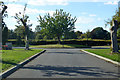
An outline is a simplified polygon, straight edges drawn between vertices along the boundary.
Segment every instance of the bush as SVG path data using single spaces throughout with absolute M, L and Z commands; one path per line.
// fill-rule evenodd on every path
M 66 40 L 61 40 L 61 43 L 64 44 L 74 44 L 81 45 L 94 46 L 102 46 L 111 45 L 111 41 L 109 40 L 98 40 L 96 39 L 92 40 L 88 40 L 88 42 L 85 38 L 85 40 L 79 39 L 68 39 Z M 29 41 L 30 45 L 41 45 L 52 44 L 56 44 L 59 42 L 55 40 L 38 41 L 34 40 L 30 40 L 30 43 Z M 17 43 L 16 41 L 7 41 L 10 42 L 14 45 L 18 44 Z M 21 45 L 24 45 L 25 44 L 23 40 L 22 39 Z M 117 41 L 120 42 L 120 40 Z

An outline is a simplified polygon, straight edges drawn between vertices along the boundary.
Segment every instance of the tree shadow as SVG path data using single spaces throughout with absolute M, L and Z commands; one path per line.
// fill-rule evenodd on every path
M 55 75 L 70 76 L 77 76 L 82 75 L 95 77 L 110 76 L 115 77 L 120 77 L 120 76 L 118 76 L 118 74 L 114 72 L 106 72 L 103 70 L 97 67 L 72 67 L 58 66 L 43 65 L 37 64 L 39 65 L 31 65 L 24 67 L 21 68 L 24 69 L 29 69 L 38 70 L 42 72 L 43 73 L 45 74 L 42 76 L 51 77 Z
M 8 61 L 3 61 L 2 59 L 2 64 L 6 64 L 17 65 L 16 63 Z

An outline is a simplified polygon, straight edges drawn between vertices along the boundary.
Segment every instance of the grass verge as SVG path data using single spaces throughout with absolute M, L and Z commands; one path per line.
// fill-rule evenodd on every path
M 15 49 L 11 50 L 2 50 L 2 71 L 4 71 L 14 66 L 28 58 L 37 53 L 42 51 L 42 49 L 38 49 L 40 50 L 36 49 L 29 50 L 19 49 Z
M 50 44 L 48 45 L 32 45 L 29 47 L 40 48 L 90 48 L 90 46 L 82 45 L 70 44 L 64 44 L 66 45 L 58 44 Z
M 119 60 L 120 57 L 120 54 L 118 53 L 113 53 L 112 55 L 110 49 L 86 49 L 84 50 L 98 55 L 99 55 L 110 59 L 114 61 L 120 62 L 120 58 Z

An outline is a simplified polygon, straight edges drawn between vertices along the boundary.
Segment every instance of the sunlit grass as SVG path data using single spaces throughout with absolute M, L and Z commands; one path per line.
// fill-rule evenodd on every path
M 120 58 L 119 60 L 120 56 L 120 53 L 113 53 L 112 55 L 110 49 L 86 49 L 86 51 L 97 54 L 98 55 L 108 58 L 112 60 L 120 62 Z
M 14 49 L 12 50 L 2 50 L 2 70 L 4 71 L 11 67 L 16 65 L 22 61 L 23 61 L 29 57 L 43 50 L 41 49 L 37 50 L 39 49 L 26 50 L 22 49 Z
M 91 47 L 89 46 L 82 45 L 70 44 L 64 44 L 66 45 L 58 44 L 51 44 L 47 45 L 32 45 L 29 47 L 40 48 L 82 48 Z

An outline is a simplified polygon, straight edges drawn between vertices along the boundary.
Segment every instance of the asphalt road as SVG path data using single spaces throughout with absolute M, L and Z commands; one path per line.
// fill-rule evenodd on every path
M 118 77 L 118 67 L 115 65 L 107 62 L 103 60 L 97 58 L 85 53 L 80 51 L 80 49 L 46 49 L 47 51 L 41 55 L 37 57 L 37 58 L 25 65 L 21 68 L 9 76 L 7 77 L 10 78 L 114 78 Z

